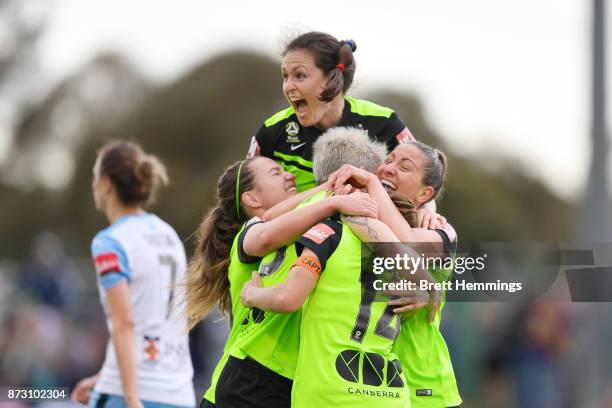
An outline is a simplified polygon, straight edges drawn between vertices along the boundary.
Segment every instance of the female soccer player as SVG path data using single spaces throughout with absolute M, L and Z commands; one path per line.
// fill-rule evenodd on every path
M 214 406 L 218 379 L 229 358 L 229 352 L 249 311 L 239 301 L 239 292 L 244 282 L 251 278 L 252 270 L 257 270 L 262 256 L 294 240 L 318 221 L 336 212 L 376 217 L 377 210 L 372 200 L 363 193 L 331 197 L 314 205 L 296 210 L 269 221 L 263 222 L 269 218 L 275 205 L 286 199 L 299 202 L 325 187 L 313 191 L 296 194 L 294 176 L 286 172 L 273 160 L 263 157 L 257 157 L 236 163 L 229 167 L 220 178 L 217 187 L 217 205 L 206 214 L 199 228 L 199 237 L 195 253 L 190 265 L 186 285 L 187 313 L 191 328 L 207 315 L 217 303 L 231 316 L 231 328 L 223 354 L 213 374 L 211 386 L 204 396 L 201 407 Z M 248 373 L 248 367 L 243 370 Z
M 402 242 L 423 243 L 444 242 L 442 254 L 448 256 L 454 254 L 450 243 L 456 239 L 455 231 L 449 226 L 441 230 L 411 228 L 395 210 L 384 189 L 390 194 L 400 193 L 417 209 L 429 201 L 438 198 L 442 189 L 446 172 L 446 157 L 442 152 L 419 142 L 415 142 L 397 146 L 377 170 L 377 177 L 353 166 L 345 166 L 331 178 L 330 182 L 339 187 L 347 181 L 359 187 L 364 187 L 380 207 L 380 220 L 388 225 Z M 395 313 L 416 312 L 411 318 L 404 320 L 394 350 L 399 358 L 411 391 L 412 408 L 433 408 L 459 406 L 461 402 L 448 349 L 439 329 L 443 305 L 433 314 L 425 309 L 418 310 L 424 305 L 412 302 L 405 304 L 407 299 L 400 299 L 389 303 L 397 305 Z M 432 274 L 439 281 L 449 279 L 450 271 L 433 269 Z
M 252 139 L 249 156 L 260 154 L 278 161 L 287 171 L 295 174 L 298 191 L 302 191 L 315 186 L 315 181 L 312 172 L 312 145 L 325 130 L 337 126 L 347 126 L 360 127 L 368 131 L 370 136 L 383 143 L 391 150 L 399 143 L 413 140 L 412 135 L 393 110 L 364 100 L 355 99 L 345 95 L 352 83 L 356 67 L 356 63 L 353 54 L 356 50 L 356 44 L 354 40 L 340 41 L 328 34 L 320 32 L 308 32 L 297 37 L 287 45 L 282 53 L 283 94 L 291 106 L 275 114 L 265 121 Z
M 93 169 L 92 191 L 96 208 L 105 215 L 111 225 L 97 233 L 91 245 L 94 260 L 100 297 L 106 315 L 110 337 L 107 347 L 105 360 L 99 373 L 80 381 L 73 392 L 72 398 L 95 408 L 111 407 L 152 408 L 193 407 L 195 403 L 192 381 L 193 373 L 183 312 L 173 304 L 179 305 L 181 300 L 173 285 L 183 278 L 186 268 L 185 252 L 181 240 L 171 226 L 154 214 L 145 211 L 159 186 L 168 182 L 164 166 L 156 157 L 146 154 L 138 144 L 125 141 L 116 141 L 104 145 L 98 153 Z

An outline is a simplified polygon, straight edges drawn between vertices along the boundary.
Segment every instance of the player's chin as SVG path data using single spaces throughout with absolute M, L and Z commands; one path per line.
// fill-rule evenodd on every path
M 304 115 L 297 115 L 297 119 L 301 126 L 304 127 L 311 127 L 316 125 L 317 123 L 316 116 L 309 113 L 308 113 Z

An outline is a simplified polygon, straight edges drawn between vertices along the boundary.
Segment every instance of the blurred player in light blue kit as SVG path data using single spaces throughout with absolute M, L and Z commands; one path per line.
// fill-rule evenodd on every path
M 153 198 L 158 187 L 168 182 L 165 168 L 156 157 L 146 154 L 138 144 L 124 141 L 116 141 L 104 145 L 100 150 L 94 166 L 92 188 L 96 208 L 105 215 L 111 225 L 96 234 L 91 246 L 94 260 L 100 297 L 106 316 L 110 336 L 103 365 L 98 374 L 79 381 L 72 394 L 72 398 L 92 408 L 127 407 L 131 408 L 194 407 L 195 401 L 192 380 L 193 374 L 181 293 L 175 289 L 175 284 L 183 279 L 186 269 L 185 251 L 180 239 L 172 227 L 157 216 L 143 209 Z

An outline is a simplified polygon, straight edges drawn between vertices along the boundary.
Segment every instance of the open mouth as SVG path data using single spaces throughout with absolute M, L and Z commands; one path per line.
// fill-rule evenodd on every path
M 382 185 L 388 192 L 392 192 L 397 190 L 397 187 L 391 182 L 387 180 L 383 179 L 380 180 Z
M 308 104 L 305 100 L 300 98 L 301 99 L 292 99 L 291 102 L 297 115 L 300 116 L 304 116 L 307 112 Z

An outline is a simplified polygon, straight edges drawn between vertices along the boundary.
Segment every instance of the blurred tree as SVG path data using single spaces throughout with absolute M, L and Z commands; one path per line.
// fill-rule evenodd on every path
M 47 81 L 41 73 L 35 57 L 36 46 L 41 34 L 46 27 L 46 19 L 51 3 L 32 0 L 0 0 L 0 169 L 3 169 L 3 164 L 8 156 L 14 139 L 13 127 L 18 120 L 43 93 Z
M 123 135 L 122 127 L 128 115 L 135 109 L 152 87 L 128 62 L 117 56 L 104 54 L 85 66 L 77 73 L 61 82 L 37 105 L 24 114 L 16 128 L 18 137 L 11 156 L 3 171 L 4 186 L 1 187 L 3 208 L 11 209 L 0 214 L 4 227 L 0 233 L 2 255 L 21 258 L 27 254 L 29 241 L 41 230 L 46 229 L 58 232 L 77 243 L 76 248 L 83 254 L 92 231 L 79 231 L 75 216 L 86 214 L 85 218 L 92 219 L 94 214 L 89 187 L 91 169 L 86 169 L 84 178 L 74 177 L 78 160 L 92 157 L 93 144 L 105 137 Z M 74 196 L 68 194 L 76 188 L 79 193 Z M 24 239 L 15 239 L 15 234 Z

